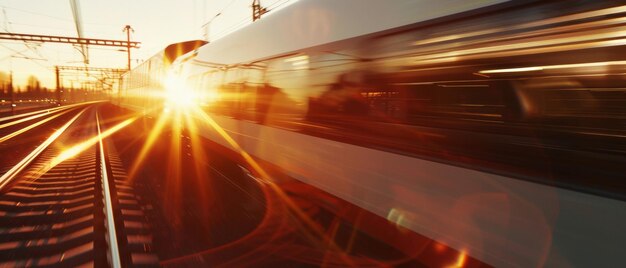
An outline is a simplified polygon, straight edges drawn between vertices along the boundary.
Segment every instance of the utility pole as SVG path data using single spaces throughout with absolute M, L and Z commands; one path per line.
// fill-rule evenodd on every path
M 56 89 L 57 103 L 59 106 L 61 103 L 61 93 L 60 78 L 60 74 L 59 67 L 57 66 L 55 66 L 56 85 Z
M 11 101 L 11 114 L 14 114 L 15 106 L 15 97 L 13 85 L 13 71 L 10 71 L 9 84 L 9 89 Z
M 253 0 L 252 7 L 253 22 L 259 19 L 260 19 L 263 14 L 267 13 L 267 9 L 262 7 L 261 8 L 260 0 Z
M 132 70 L 131 69 L 131 58 L 130 47 L 131 49 L 130 42 L 130 32 L 133 31 L 134 33 L 134 29 L 132 29 L 130 25 L 126 25 L 124 29 L 122 30 L 125 31 L 127 34 L 127 50 L 128 62 L 127 60 L 128 66 L 128 71 Z

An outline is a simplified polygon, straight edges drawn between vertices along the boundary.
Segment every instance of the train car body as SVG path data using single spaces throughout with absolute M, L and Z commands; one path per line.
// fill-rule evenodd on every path
M 200 106 L 239 147 L 260 161 L 273 164 L 289 176 L 315 186 L 415 232 L 460 250 L 490 265 L 526 267 L 553 266 L 611 266 L 621 261 L 626 245 L 626 190 L 624 167 L 626 163 L 626 93 L 624 89 L 626 62 L 626 37 L 621 30 L 625 9 L 616 2 L 581 1 L 576 5 L 563 1 L 449 1 L 302 0 L 226 37 L 203 46 L 174 63 L 177 74 L 185 78 L 192 91 L 198 92 Z M 239 150 L 210 124 L 198 124 L 201 135 L 233 151 Z
M 207 43 L 207 41 L 195 40 L 177 43 L 167 46 L 167 47 L 122 76 L 122 84 L 118 93 L 115 97 L 117 105 L 130 109 L 144 112 L 155 111 L 166 106 L 166 82 L 172 71 L 171 66 L 174 61 L 181 56 Z

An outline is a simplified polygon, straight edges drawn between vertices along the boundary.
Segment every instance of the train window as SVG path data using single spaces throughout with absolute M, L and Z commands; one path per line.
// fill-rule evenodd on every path
M 422 119 L 437 117 L 450 118 L 456 120 L 472 119 L 495 120 L 501 119 L 503 112 L 503 100 L 500 89 L 495 87 L 494 83 L 483 82 L 479 83 L 464 84 L 458 83 L 425 84 L 408 86 L 406 94 L 408 122 L 416 123 L 423 121 Z
M 197 84 L 198 104 L 200 106 L 205 107 L 211 103 L 215 101 L 215 94 L 213 83 L 213 79 L 211 79 L 212 72 L 209 73 L 201 74 L 198 80 L 201 81 Z
M 224 82 L 221 84 L 219 92 L 221 103 L 221 109 L 225 114 L 238 119 L 254 120 L 254 96 L 255 92 L 253 87 L 246 81 L 248 74 L 244 68 L 238 67 L 226 69 Z
M 294 119 L 292 115 L 301 107 L 298 103 L 298 99 L 303 99 L 302 94 L 306 93 L 306 89 L 308 56 L 300 56 L 298 57 L 291 57 L 277 58 L 246 65 L 244 69 L 249 97 L 247 99 L 248 112 L 251 119 L 258 123 L 285 126 L 280 122 L 287 122 L 286 118 Z
M 249 65 L 251 66 L 246 66 L 245 70 L 244 68 L 245 74 L 245 79 L 246 83 L 257 86 L 262 85 L 264 82 L 264 78 L 263 78 L 265 70 L 265 66 L 259 65 Z
M 273 59 L 269 61 L 265 77 L 266 83 L 281 89 L 283 93 L 287 94 L 291 102 L 303 103 L 306 99 L 307 91 L 305 89 L 309 83 L 310 75 L 309 71 L 310 59 L 309 55 L 303 54 L 299 54 Z

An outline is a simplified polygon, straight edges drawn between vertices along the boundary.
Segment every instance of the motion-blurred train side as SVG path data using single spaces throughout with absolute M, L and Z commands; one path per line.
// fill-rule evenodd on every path
M 622 262 L 626 241 L 626 118 L 626 8 L 617 1 L 490 1 L 444 0 L 430 1 L 324 0 L 302 0 L 215 42 L 192 48 L 172 63 L 170 71 L 185 79 L 199 106 L 248 153 L 262 162 L 271 163 L 287 175 L 317 187 L 413 231 L 447 245 L 494 266 L 610 266 Z M 154 95 L 147 86 L 140 95 L 129 89 L 121 92 L 121 105 L 136 109 L 154 109 L 155 103 L 131 96 Z M 200 125 L 201 134 L 214 142 L 235 150 L 213 127 Z M 138 67 L 126 76 L 135 81 L 148 78 Z
M 172 44 L 167 47 L 122 76 L 121 89 L 114 95 L 116 104 L 129 109 L 140 111 L 145 113 L 158 107 L 163 107 L 166 102 L 165 84 L 168 76 L 171 72 L 171 66 L 174 61 L 181 56 L 189 52 L 194 50 L 207 43 L 206 41 L 198 40 L 183 42 Z

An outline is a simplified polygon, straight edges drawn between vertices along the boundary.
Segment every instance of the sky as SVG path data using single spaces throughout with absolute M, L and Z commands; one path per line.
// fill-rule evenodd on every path
M 206 35 L 205 27 L 209 21 L 209 38 L 215 40 L 251 22 L 251 0 L 109 0 L 105 1 L 93 0 L 78 0 L 84 38 L 126 40 L 126 33 L 122 31 L 125 25 L 129 25 L 135 30 L 131 34 L 131 41 L 141 42 L 140 49 L 131 49 L 132 67 L 155 54 L 169 44 L 176 42 L 197 39 L 204 39 Z M 36 76 L 46 88 L 55 88 L 54 66 L 84 66 L 82 55 L 78 49 L 69 44 L 41 43 L 28 43 L 0 39 L 0 71 L 14 73 L 14 83 L 19 86 L 24 86 L 30 74 Z M 78 37 L 71 7 L 70 0 L 0 0 L 0 31 L 15 33 Z M 89 67 L 108 68 L 127 68 L 127 55 L 123 48 L 113 47 L 90 46 L 88 51 L 90 62 Z M 298 0 L 261 0 L 261 4 L 272 12 Z M 85 78 L 77 77 L 64 77 L 63 82 L 66 87 L 79 85 Z

